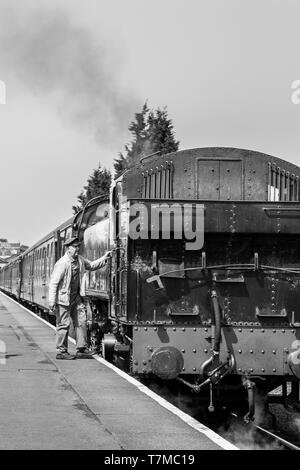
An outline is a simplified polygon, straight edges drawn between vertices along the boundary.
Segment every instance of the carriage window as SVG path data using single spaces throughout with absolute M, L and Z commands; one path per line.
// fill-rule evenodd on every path
M 49 269 L 49 271 L 50 276 L 53 269 L 54 259 L 54 246 L 53 242 L 51 242 L 50 251 Z
M 108 219 L 109 215 L 109 204 L 106 198 L 102 197 L 100 201 L 90 205 L 84 212 L 80 212 L 77 216 L 75 220 L 74 226 L 78 228 L 74 229 L 77 230 L 77 236 L 82 240 L 84 236 L 84 231 L 88 228 L 95 225 L 105 219 Z
M 60 238 L 62 246 L 63 246 L 63 245 L 65 241 L 66 235 L 65 237 L 66 233 L 65 230 L 60 233 Z

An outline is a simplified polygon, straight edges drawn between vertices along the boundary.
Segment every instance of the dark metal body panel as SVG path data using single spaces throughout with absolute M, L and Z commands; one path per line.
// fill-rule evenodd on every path
M 273 202 L 243 201 L 237 201 L 233 202 L 223 201 L 190 200 L 186 199 L 159 200 L 155 199 L 131 199 L 129 204 L 143 204 L 147 209 L 146 213 L 150 216 L 152 207 L 167 205 L 171 207 L 177 204 L 199 204 L 204 206 L 204 214 L 205 218 L 204 223 L 205 233 L 263 233 L 300 234 L 300 202 L 283 202 L 277 203 Z M 144 232 L 151 223 L 150 218 L 145 218 L 143 213 L 143 218 L 141 218 L 141 232 Z
M 122 178 L 123 192 L 127 198 L 148 204 L 165 202 L 169 203 L 194 201 L 205 205 L 205 236 L 202 250 L 188 252 L 181 240 L 128 240 L 127 319 L 122 321 L 133 328 L 133 371 L 142 374 L 151 372 L 151 359 L 153 352 L 164 346 L 176 347 L 185 359 L 182 374 L 199 374 L 201 365 L 211 356 L 212 310 L 210 295 L 212 287 L 216 290 L 222 316 L 222 335 L 220 359 L 225 361 L 231 352 L 236 360 L 235 374 L 291 376 L 286 357 L 300 335 L 300 223 L 299 185 L 300 169 L 285 161 L 262 153 L 239 149 L 208 148 L 183 151 L 168 155 L 145 158 Z M 168 198 L 159 196 L 164 191 L 159 181 L 166 165 L 172 165 L 172 193 Z M 169 265 L 169 271 L 175 271 L 150 282 L 149 279 L 159 276 Z M 283 201 L 275 199 L 285 193 Z M 282 184 L 286 184 L 286 191 L 282 191 Z M 148 191 L 149 181 L 153 190 Z
M 295 334 L 295 330 L 270 327 L 266 328 L 255 328 L 251 325 L 240 327 L 223 327 L 220 354 L 220 361 L 226 361 L 229 353 L 233 354 L 236 362 L 234 372 L 241 375 L 246 375 L 291 376 L 292 372 L 287 364 L 287 357 L 294 339 L 300 339 L 300 330 Z M 184 360 L 184 364 L 182 373 L 199 375 L 201 366 L 211 354 L 211 332 L 209 327 L 191 327 L 183 324 L 174 326 L 154 326 L 146 325 L 133 327 L 133 372 L 140 374 L 149 374 L 151 370 L 151 357 L 154 351 L 162 345 L 171 345 L 180 351 Z
M 234 148 L 199 148 L 171 153 L 167 155 L 151 156 L 144 159 L 122 177 L 123 190 L 128 198 L 136 198 L 145 197 L 144 187 L 146 174 L 151 175 L 167 165 L 172 165 L 172 195 L 167 192 L 165 196 L 159 196 L 161 191 L 146 192 L 146 197 L 184 199 L 212 199 L 215 192 L 205 181 L 199 168 L 203 160 L 218 168 L 222 166 L 221 172 L 223 176 L 220 181 L 220 174 L 216 170 L 210 179 L 211 183 L 220 188 L 217 192 L 221 198 L 227 200 L 228 196 L 236 199 L 261 201 L 268 200 L 268 186 L 269 170 L 268 163 L 290 175 L 300 178 L 300 171 L 299 167 L 281 159 L 273 156 L 249 150 Z M 200 190 L 201 182 L 205 184 L 206 190 Z M 155 178 L 154 184 L 159 185 L 160 178 Z M 241 174 L 238 174 L 238 169 L 241 164 Z M 241 195 L 239 199 L 240 186 L 242 184 Z M 298 185 L 298 201 L 299 199 L 299 183 Z
M 202 159 L 198 158 L 197 175 L 197 195 L 198 199 L 227 200 L 243 200 L 242 187 L 242 160 L 222 160 Z
M 300 323 L 300 272 L 293 272 L 300 268 L 300 225 L 298 221 L 299 203 L 282 203 L 279 208 L 272 203 L 241 202 L 233 203 L 205 201 L 205 233 L 203 250 L 187 251 L 183 240 L 129 240 L 128 261 L 128 322 L 140 321 L 178 323 L 184 322 L 195 325 L 210 321 L 212 314 L 209 293 L 213 286 L 217 290 L 219 302 L 224 316 L 223 321 L 227 323 L 242 321 L 260 323 L 269 320 L 271 314 L 277 315 L 273 322 Z M 139 303 L 130 292 L 138 292 Z M 205 252 L 205 270 L 203 264 L 203 256 Z M 146 206 L 150 206 L 151 201 L 145 201 Z M 153 265 L 153 253 L 157 264 Z M 162 276 L 157 280 L 153 274 Z M 272 216 L 274 209 L 276 218 Z
M 156 280 L 147 283 L 153 276 L 149 260 L 146 256 L 141 259 L 141 267 L 139 271 L 131 269 L 129 274 L 128 321 L 155 322 L 159 321 L 174 324 L 184 322 L 191 324 L 202 324 L 211 320 L 212 312 L 209 292 L 214 284 L 218 295 L 218 300 L 223 312 L 223 321 L 228 324 L 235 322 L 256 322 L 261 325 L 271 320 L 280 326 L 286 323 L 292 323 L 300 326 L 300 274 L 280 271 L 274 268 L 266 269 L 262 268 L 256 271 L 252 262 L 252 268 L 212 268 L 220 264 L 210 256 L 212 263 L 207 270 L 201 270 L 201 258 L 191 260 L 186 258 L 184 266 L 186 270 L 183 276 L 174 277 L 161 275 L 159 284 Z M 139 311 L 136 307 L 136 298 L 129 293 L 136 291 L 137 277 L 139 275 L 140 297 Z M 209 251 L 209 255 L 219 255 Z

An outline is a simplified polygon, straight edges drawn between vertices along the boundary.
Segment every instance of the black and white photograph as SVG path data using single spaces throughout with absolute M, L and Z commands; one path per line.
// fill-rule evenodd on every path
M 300 74 L 299 55 L 300 33 L 300 0 L 0 0 L 0 135 L 1 139 L 0 210 L 0 451 L 98 451 L 98 464 L 133 468 L 148 465 L 200 465 L 205 451 L 222 451 L 229 456 L 234 451 L 300 451 Z

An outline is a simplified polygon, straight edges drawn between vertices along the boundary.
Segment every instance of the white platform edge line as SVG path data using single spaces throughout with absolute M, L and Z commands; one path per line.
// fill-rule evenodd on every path
M 104 359 L 100 357 L 94 356 L 97 361 L 105 365 L 115 371 L 119 375 L 135 386 L 143 393 L 147 395 L 163 407 L 167 409 L 174 414 L 191 427 L 199 432 L 204 434 L 211 440 L 221 447 L 226 450 L 241 450 L 220 436 L 212 430 L 203 424 L 197 421 L 193 418 L 184 412 L 180 410 L 166 400 L 155 393 L 132 377 L 128 376 L 125 372 L 122 371 L 112 364 L 108 362 Z
M 111 369 L 123 378 L 136 387 L 143 393 L 147 395 L 163 407 L 178 417 L 184 422 L 199 432 L 206 435 L 211 440 L 225 450 L 241 450 L 235 446 L 206 426 L 193 418 L 184 412 L 180 410 L 166 400 L 155 393 L 126 373 L 104 359 L 94 355 L 93 358 L 102 364 Z M 0 293 L 30 314 L 54 330 L 56 330 L 55 326 L 49 323 L 28 309 L 24 306 L 1 291 Z M 74 344 L 76 343 L 72 337 L 68 340 Z

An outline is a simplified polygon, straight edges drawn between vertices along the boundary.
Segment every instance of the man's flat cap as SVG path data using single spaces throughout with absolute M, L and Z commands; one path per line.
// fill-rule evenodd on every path
M 76 245 L 80 245 L 81 243 L 78 238 L 79 237 L 71 237 L 69 238 L 64 242 L 64 246 L 68 247 L 69 246 L 74 245 L 72 246 Z

